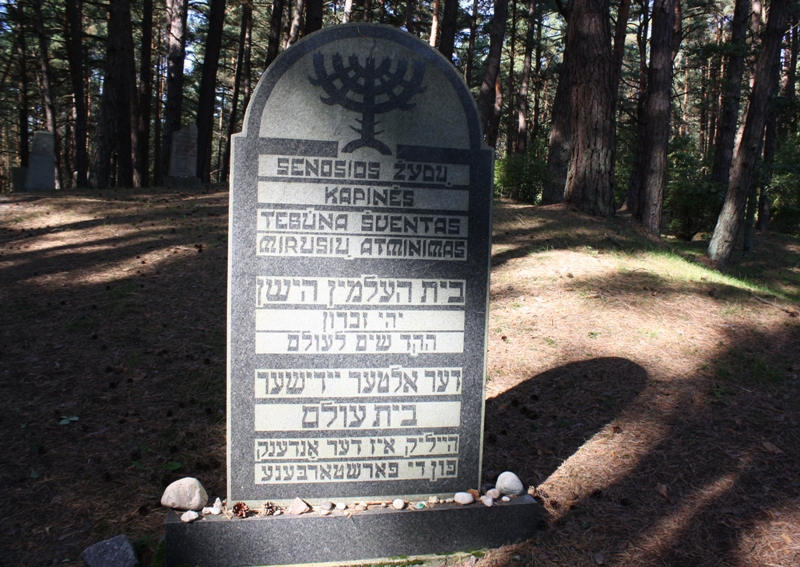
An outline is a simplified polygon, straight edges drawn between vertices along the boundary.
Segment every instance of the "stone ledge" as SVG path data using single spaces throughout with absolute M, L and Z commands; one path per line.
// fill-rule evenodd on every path
M 528 494 L 488 508 L 479 503 L 464 507 L 454 504 L 439 504 L 435 508 L 420 510 L 373 509 L 357 513 L 349 518 L 342 513 L 325 517 L 317 514 L 227 520 L 219 516 L 207 516 L 203 519 L 189 524 L 181 522 L 177 513 L 170 511 L 166 520 L 166 567 L 200 566 L 207 567 L 226 567 L 246 565 L 289 565 L 352 562 L 356 561 L 369 562 L 388 557 L 429 555 L 496 547 L 531 538 L 536 532 L 541 513 L 539 504 Z

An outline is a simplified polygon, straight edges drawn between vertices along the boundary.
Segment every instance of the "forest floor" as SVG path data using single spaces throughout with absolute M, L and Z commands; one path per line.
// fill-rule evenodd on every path
M 488 481 L 505 469 L 514 470 L 543 504 L 544 516 L 534 540 L 481 554 L 477 566 L 791 566 L 800 562 L 800 239 L 758 234 L 754 255 L 734 258 L 733 278 L 709 270 L 701 263 L 705 244 L 650 241 L 624 217 L 601 221 L 562 207 L 538 207 L 498 201 L 495 208 L 483 473 Z M 0 200 L 0 460 L 0 563 L 17 566 L 80 565 L 79 554 L 88 545 L 122 533 L 129 536 L 147 567 L 163 533 L 165 511 L 158 502 L 166 483 L 186 475 L 199 478 L 212 497 L 225 494 L 225 362 L 228 193 L 216 189 L 193 194 L 161 189 L 1 195 Z

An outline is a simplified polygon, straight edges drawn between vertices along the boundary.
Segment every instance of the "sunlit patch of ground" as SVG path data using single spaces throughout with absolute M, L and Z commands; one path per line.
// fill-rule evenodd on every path
M 780 236 L 758 237 L 755 255 L 736 259 L 733 278 L 708 271 L 698 260 L 703 243 L 661 243 L 644 237 L 626 218 L 602 221 L 559 207 L 534 207 L 505 202 L 496 204 L 490 309 L 484 469 L 487 482 L 507 468 L 516 471 L 541 502 L 545 513 L 535 540 L 478 556 L 476 565 L 658 565 L 791 566 L 800 561 L 800 318 L 791 316 L 800 297 L 800 247 L 795 239 Z M 225 317 L 227 253 L 227 192 L 186 193 L 162 190 L 0 195 L 0 357 L 0 439 L 9 458 L 0 460 L 0 499 L 23 513 L 4 515 L 0 522 L 0 545 L 13 565 L 78 565 L 77 556 L 86 545 L 122 533 L 129 535 L 148 562 L 162 532 L 164 512 L 157 502 L 166 483 L 181 476 L 197 476 L 214 496 L 225 494 Z M 474 559 L 450 557 L 437 564 L 466 565 Z

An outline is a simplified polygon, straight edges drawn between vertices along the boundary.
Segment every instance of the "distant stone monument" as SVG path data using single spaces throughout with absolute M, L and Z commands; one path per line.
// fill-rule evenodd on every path
M 55 169 L 54 146 L 54 136 L 52 132 L 46 131 L 36 131 L 33 136 L 32 147 L 29 160 L 29 164 L 25 186 L 28 191 L 51 190 L 55 190 Z
M 16 193 L 19 192 L 24 192 L 26 189 L 26 185 L 27 173 L 28 169 L 25 167 L 15 167 L 11 169 L 12 175 L 12 191 Z
M 191 123 L 172 133 L 172 138 L 170 158 L 169 176 L 167 184 L 171 186 L 191 186 L 200 184 L 200 179 L 196 176 L 197 164 L 197 127 L 196 123 Z
M 248 109 L 243 132 L 234 136 L 231 179 L 228 339 L 228 507 L 241 500 L 255 510 L 268 501 L 287 503 L 298 496 L 309 503 L 409 501 L 419 510 L 374 509 L 351 515 L 343 512 L 235 521 L 210 519 L 186 525 L 172 517 L 167 522 L 167 564 L 296 564 L 446 552 L 500 545 L 533 535 L 539 508 L 528 495 L 490 507 L 482 505 L 427 504 L 453 498 L 454 493 L 480 486 L 491 226 L 493 150 L 484 145 L 473 97 L 451 63 L 416 37 L 387 26 L 350 24 L 320 30 L 287 50 L 263 74 Z

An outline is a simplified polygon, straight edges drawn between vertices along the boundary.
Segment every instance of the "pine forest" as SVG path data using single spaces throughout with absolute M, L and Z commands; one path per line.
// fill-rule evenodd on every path
M 320 28 L 351 22 L 375 22 L 397 27 L 436 47 L 459 71 L 475 96 L 486 143 L 496 149 L 495 196 L 536 204 L 562 203 L 597 217 L 628 214 L 655 238 L 708 239 L 708 260 L 720 270 L 727 270 L 735 247 L 750 249 L 761 231 L 800 232 L 800 141 L 798 137 L 797 63 L 800 3 L 792 0 L 466 0 L 332 0 L 2 0 L 0 14 L 0 191 L 11 192 L 12 167 L 28 167 L 33 131 L 45 130 L 55 134 L 57 189 L 149 187 L 164 183 L 172 133 L 191 122 L 198 126 L 197 176 L 205 183 L 228 183 L 231 134 L 238 132 L 252 92 L 260 76 L 284 49 Z

